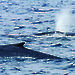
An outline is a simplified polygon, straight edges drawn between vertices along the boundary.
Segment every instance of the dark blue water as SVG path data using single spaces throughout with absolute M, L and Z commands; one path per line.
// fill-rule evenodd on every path
M 57 1 L 49 0 L 1 0 L 0 3 L 0 43 L 1 45 L 5 44 L 18 43 L 24 41 L 22 42 L 26 42 L 26 44 L 24 46 L 30 49 L 32 49 L 38 51 L 44 52 L 48 54 L 50 54 L 64 58 L 66 58 L 64 57 L 71 59 L 68 61 L 64 60 L 60 61 L 61 60 L 55 60 L 43 59 L 35 60 L 34 58 L 18 57 L 12 57 L 0 58 L 0 75 L 35 75 L 74 75 L 75 73 L 75 59 L 74 61 L 75 55 L 75 37 L 59 37 L 59 35 L 50 36 L 48 35 L 42 36 L 40 37 L 36 36 L 32 36 L 36 33 L 42 32 L 55 31 L 56 25 L 56 19 L 55 21 L 56 14 L 60 12 L 60 10 L 67 6 L 71 8 L 72 18 L 72 22 L 70 26 L 70 28 L 71 32 L 75 32 L 75 1 L 73 0 L 55 0 Z M 66 21 L 65 22 L 66 24 Z

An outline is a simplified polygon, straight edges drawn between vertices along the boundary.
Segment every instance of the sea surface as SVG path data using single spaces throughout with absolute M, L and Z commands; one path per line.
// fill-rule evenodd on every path
M 0 58 L 0 75 L 75 75 L 75 41 L 75 37 L 66 37 L 68 36 L 63 37 L 59 37 L 59 35 L 52 36 L 52 37 L 47 35 L 39 36 L 35 36 L 36 33 L 39 33 L 51 31 L 55 31 L 56 29 L 56 14 L 58 14 L 62 9 L 66 7 L 71 9 L 71 19 L 72 21 L 69 28 L 70 28 L 70 31 L 68 32 L 75 32 L 75 0 L 0 0 L 0 45 L 5 45 L 12 44 L 16 43 L 25 42 L 24 47 L 45 53 L 53 55 L 64 58 L 66 58 L 70 59 L 69 61 L 65 60 L 59 61 L 61 60 L 57 60 L 41 59 L 35 60 L 34 58 L 28 57 L 10 57 Z M 67 20 L 64 20 L 66 21 L 62 24 L 66 23 Z

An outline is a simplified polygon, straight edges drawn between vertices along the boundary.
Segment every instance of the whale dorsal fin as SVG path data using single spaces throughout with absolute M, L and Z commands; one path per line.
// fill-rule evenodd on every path
M 14 46 L 23 47 L 23 46 L 25 43 L 26 42 L 22 42 L 20 43 L 14 44 Z

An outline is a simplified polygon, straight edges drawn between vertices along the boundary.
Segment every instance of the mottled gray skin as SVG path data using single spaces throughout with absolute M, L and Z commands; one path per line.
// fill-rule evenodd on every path
M 40 52 L 29 49 L 23 47 L 23 45 L 26 43 L 23 42 L 21 43 L 16 44 L 2 45 L 0 47 L 0 57 L 9 57 L 22 56 L 33 57 L 37 59 L 64 59 L 62 58 L 48 54 L 47 54 Z

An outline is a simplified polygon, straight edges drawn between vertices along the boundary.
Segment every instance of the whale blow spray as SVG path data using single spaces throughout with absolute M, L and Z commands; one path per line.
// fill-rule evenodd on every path
M 59 14 L 56 15 L 56 31 L 67 32 L 69 32 L 69 30 L 71 22 L 71 10 L 67 8 L 66 9 L 62 9 Z

